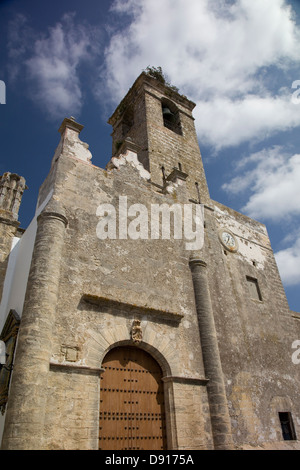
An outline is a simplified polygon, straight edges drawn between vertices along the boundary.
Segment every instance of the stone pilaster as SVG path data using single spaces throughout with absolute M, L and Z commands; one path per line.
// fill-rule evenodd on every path
M 215 449 L 232 449 L 233 445 L 228 407 L 221 363 L 211 301 L 206 269 L 206 263 L 197 257 L 191 257 L 189 263 L 192 274 L 199 327 L 204 366 L 205 370 L 205 375 L 208 380 L 207 388 L 214 445 Z
M 31 266 L 19 333 L 14 367 L 8 402 L 6 419 L 2 445 L 3 449 L 43 449 L 43 441 L 44 421 L 47 396 L 47 379 L 52 348 L 52 331 L 55 320 L 60 274 L 60 264 L 64 242 L 64 235 L 67 222 L 64 212 L 57 201 L 51 200 L 38 218 L 38 224 Z

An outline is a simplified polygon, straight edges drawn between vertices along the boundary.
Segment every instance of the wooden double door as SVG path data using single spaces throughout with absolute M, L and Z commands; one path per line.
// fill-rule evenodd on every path
M 105 370 L 101 376 L 100 399 L 99 442 L 99 450 L 157 450 L 166 449 L 166 431 L 165 420 L 164 397 L 161 368 L 155 360 L 146 352 L 136 347 L 118 347 L 110 351 L 103 360 L 102 366 Z

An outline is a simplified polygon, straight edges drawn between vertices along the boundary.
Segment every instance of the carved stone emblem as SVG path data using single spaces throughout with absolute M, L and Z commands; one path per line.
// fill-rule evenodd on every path
M 142 335 L 141 321 L 139 320 L 134 320 L 132 324 L 131 333 L 131 338 L 134 343 L 140 343 L 142 340 L 143 333 Z

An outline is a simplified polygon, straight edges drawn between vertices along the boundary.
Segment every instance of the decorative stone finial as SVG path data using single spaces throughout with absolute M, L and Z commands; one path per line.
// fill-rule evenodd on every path
M 59 131 L 61 135 L 61 139 L 59 144 L 56 150 L 53 158 L 52 163 L 53 164 L 58 160 L 61 155 L 64 155 L 74 157 L 87 163 L 91 163 L 92 155 L 89 149 L 89 145 L 79 139 L 79 134 L 85 126 L 76 122 L 74 117 L 72 116 L 69 118 L 65 118 L 62 123 L 58 131 Z
M 67 128 L 71 129 L 75 131 L 79 134 L 82 130 L 84 127 L 83 125 L 76 122 L 74 117 L 72 116 L 69 118 L 65 118 L 62 123 L 58 131 L 62 134 L 65 130 Z
M 150 173 L 145 169 L 143 165 L 138 159 L 138 152 L 140 149 L 132 140 L 131 138 L 126 138 L 122 143 L 118 152 L 116 156 L 112 157 L 106 166 L 106 170 L 119 169 L 123 165 L 130 165 L 135 168 L 143 179 L 150 180 Z

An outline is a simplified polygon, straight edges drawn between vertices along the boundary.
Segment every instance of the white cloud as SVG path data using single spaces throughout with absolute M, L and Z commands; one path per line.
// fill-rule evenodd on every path
M 196 126 L 199 137 L 201 141 L 214 147 L 217 151 L 224 147 L 235 146 L 248 141 L 257 142 L 271 136 L 280 131 L 284 131 L 300 125 L 300 106 L 292 103 L 290 93 L 285 96 L 275 97 L 266 94 L 265 96 L 251 95 L 244 95 L 243 99 L 235 100 L 224 97 L 215 97 L 213 100 L 204 102 L 199 101 L 194 113 L 196 120 Z
M 290 155 L 286 154 L 281 147 L 277 146 L 269 149 L 265 149 L 250 156 L 242 160 L 238 167 L 239 175 L 233 178 L 230 182 L 223 185 L 223 189 L 229 192 L 236 193 L 248 193 L 248 201 L 241 210 L 251 217 L 262 220 L 267 219 L 277 221 L 300 214 L 300 187 L 299 183 L 300 179 L 300 154 Z
M 291 83 L 285 83 L 287 91 L 285 95 L 280 91 L 273 97 L 268 88 L 266 78 L 270 79 L 270 66 L 281 70 L 288 69 L 291 62 L 299 60 L 300 56 L 298 47 L 300 35 L 292 16 L 292 11 L 283 0 L 239 0 L 235 1 L 217 0 L 125 0 L 116 0 L 113 5 L 116 15 L 129 15 L 130 21 L 125 21 L 126 26 L 113 34 L 105 53 L 107 86 L 116 103 L 123 97 L 140 71 L 150 65 L 161 66 L 171 82 L 198 105 L 195 112 L 198 137 L 217 149 L 239 144 L 250 139 L 260 139 L 275 132 L 300 125 L 300 112 L 291 103 Z
M 95 71 L 101 69 L 101 84 L 95 82 L 93 90 L 102 102 L 107 98 L 117 104 L 127 91 L 139 73 L 149 65 L 162 66 L 170 82 L 179 87 L 180 91 L 197 103 L 195 114 L 198 135 L 202 142 L 212 145 L 217 151 L 228 146 L 234 146 L 251 139 L 261 139 L 280 131 L 300 125 L 300 106 L 292 105 L 292 82 L 300 78 L 296 75 L 291 82 L 283 84 L 286 91 L 279 90 L 274 96 L 268 88 L 270 77 L 277 70 L 286 71 L 291 63 L 299 61 L 299 30 L 293 20 L 292 11 L 283 0 L 163 0 L 115 0 L 112 4 L 111 18 L 107 18 L 110 40 L 105 50 L 105 61 L 102 65 L 98 59 L 103 51 L 99 43 L 100 27 L 95 40 L 95 29 L 84 23 L 72 14 L 65 14 L 60 21 L 42 34 L 34 32 L 24 15 L 18 15 L 10 25 L 9 49 L 11 77 L 15 77 L 23 73 L 28 81 L 32 98 L 42 106 L 53 117 L 79 113 L 83 99 L 83 83 L 79 71 L 83 63 L 90 59 Z
M 82 86 L 78 71 L 80 66 L 85 63 L 94 55 L 93 36 L 92 30 L 83 24 L 75 24 L 74 14 L 65 14 L 60 21 L 43 35 L 35 33 L 30 27 L 24 15 L 20 15 L 10 24 L 9 53 L 11 59 L 11 73 L 14 80 L 20 73 L 24 73 L 23 79 L 28 79 L 29 94 L 34 102 L 40 105 L 45 111 L 45 116 L 60 119 L 66 115 L 75 115 L 80 112 L 82 104 Z
M 300 283 L 300 238 L 298 238 L 292 246 L 280 251 L 275 254 L 275 256 L 283 282 L 287 285 L 291 286 L 296 285 Z

